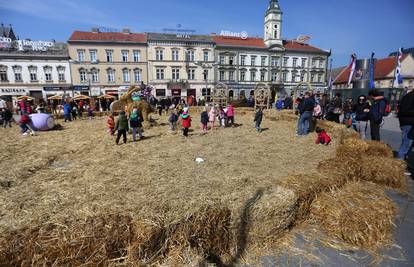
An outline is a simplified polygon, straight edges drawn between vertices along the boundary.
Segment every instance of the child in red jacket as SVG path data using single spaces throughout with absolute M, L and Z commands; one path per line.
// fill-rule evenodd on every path
M 180 116 L 182 120 L 183 134 L 186 137 L 188 137 L 189 128 L 191 127 L 191 118 L 188 112 L 188 107 L 185 107 L 183 110 L 183 111 Z
M 328 145 L 330 144 L 331 140 L 330 136 L 327 134 L 325 130 L 318 127 L 317 129 L 316 127 L 316 132 L 318 135 L 317 139 L 315 143 L 317 144 Z

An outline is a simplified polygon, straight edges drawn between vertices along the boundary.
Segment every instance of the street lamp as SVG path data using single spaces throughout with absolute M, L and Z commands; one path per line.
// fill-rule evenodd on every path
M 205 86 L 206 94 L 207 96 L 208 84 L 208 76 L 206 71 L 210 68 L 214 68 L 214 67 L 219 65 L 220 64 L 216 62 L 211 64 L 205 63 L 201 61 L 198 61 L 194 63 L 194 64 L 201 67 L 202 68 L 204 72 L 206 85 Z

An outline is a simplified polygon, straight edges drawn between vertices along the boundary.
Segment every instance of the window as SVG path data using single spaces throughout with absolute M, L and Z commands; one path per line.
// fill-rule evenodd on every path
M 251 56 L 251 66 L 255 66 L 256 64 L 256 56 Z
M 267 57 L 266 56 L 262 56 L 261 59 L 261 66 L 266 66 L 266 61 Z
M 127 50 L 123 50 L 122 52 L 121 50 L 122 58 L 122 62 L 128 62 L 128 51 Z
M 186 53 L 186 60 L 189 61 L 195 61 L 195 57 L 194 52 L 193 50 L 187 50 Z
M 106 52 L 106 56 L 107 62 L 113 62 L 113 51 L 111 50 L 107 50 Z
M 246 62 L 246 56 L 244 55 L 242 55 L 240 61 L 241 59 L 241 61 L 240 65 L 245 66 Z
M 323 75 L 322 74 L 318 74 L 317 80 L 319 84 L 320 83 L 322 82 L 322 77 Z
M 60 82 L 61 80 L 61 82 L 66 80 L 65 77 L 65 68 L 63 67 L 59 67 L 57 68 L 58 74 L 58 78 Z
M 266 73 L 265 72 L 261 72 L 260 79 L 260 81 L 263 81 L 261 82 L 265 81 L 266 77 Z
M 78 61 L 80 62 L 84 62 L 85 58 L 84 57 L 84 51 L 83 50 L 79 50 L 77 51 L 78 55 Z
M 115 71 L 112 69 L 108 69 L 107 72 L 107 78 L 109 83 L 111 83 L 115 82 Z
M 273 82 L 277 81 L 277 72 L 272 72 L 272 74 L 270 75 L 272 75 L 271 79 Z
M 129 83 L 130 81 L 130 73 L 129 69 L 124 69 L 122 70 L 123 82 L 125 83 Z
M 245 71 L 241 71 L 240 74 L 240 79 L 241 81 L 245 81 L 246 72 Z
M 286 82 L 287 80 L 287 72 L 283 72 L 282 74 L 282 78 L 283 82 Z
M 219 60 L 219 64 L 224 65 L 225 63 L 225 56 L 224 55 L 220 55 Z
M 291 75 L 291 81 L 294 82 L 296 81 L 297 73 L 297 71 L 293 71 Z
M 224 71 L 220 71 L 219 74 L 219 80 L 222 81 L 225 79 L 225 72 Z
M 234 63 L 234 56 L 229 56 L 229 65 L 233 65 Z
M 164 69 L 159 68 L 157 69 L 156 70 L 156 79 L 159 80 L 163 80 L 164 78 Z
M 273 67 L 277 67 L 278 65 L 279 58 L 277 57 L 272 57 L 271 60 L 271 66 Z
M 234 71 L 229 71 L 229 79 L 230 81 L 234 81 Z
M 7 66 L 0 66 L 0 81 L 2 82 L 6 82 L 8 81 L 7 72 Z
M 37 81 L 37 68 L 35 67 L 29 67 L 30 79 L 31 82 L 33 82 Z
M 307 63 L 307 59 L 306 58 L 302 58 L 302 64 L 301 62 L 302 68 L 305 68 Z
M 91 50 L 89 51 L 90 57 L 90 61 L 92 62 L 96 62 L 97 60 L 97 55 L 96 50 Z
M 52 68 L 50 67 L 45 67 L 44 70 L 45 74 L 45 78 L 46 82 L 51 82 L 52 80 Z
M 157 49 L 156 52 L 156 60 L 159 61 L 163 61 L 163 50 L 159 49 Z
M 207 61 L 205 62 L 209 61 L 209 52 L 208 51 L 204 51 L 203 54 L 204 61 Z
M 314 82 L 315 78 L 315 74 L 313 72 L 311 75 L 311 82 Z
M 172 60 L 175 61 L 179 61 L 179 50 L 172 50 Z
M 13 69 L 14 72 L 15 82 L 22 82 L 22 76 L 21 71 L 22 73 L 22 67 L 18 66 L 14 66 Z M 0 71 L 1 73 L 1 68 Z M 3 79 L 2 80 L 3 82 Z
M 140 51 L 136 50 L 134 50 L 133 53 L 133 58 L 134 62 L 140 62 Z
M 256 81 L 256 72 L 255 71 L 251 71 L 250 73 L 250 77 L 251 79 L 249 80 L 253 81 Z
M 180 72 L 179 68 L 172 68 L 172 79 L 175 80 L 179 80 L 180 78 L 179 72 Z
M 303 71 L 300 76 L 300 81 L 303 82 L 305 81 L 305 74 Z
M 323 68 L 324 62 L 325 61 L 321 60 L 319 62 L 319 68 Z
M 195 69 L 189 69 L 188 72 L 188 80 L 194 80 L 195 78 Z
M 93 83 L 95 83 L 99 82 L 99 78 L 98 71 L 99 70 L 93 69 L 91 71 L 91 79 Z
M 288 64 L 288 60 L 289 58 L 288 57 L 284 57 L 283 62 L 283 66 L 285 66 L 285 68 Z
M 142 74 L 141 70 L 137 69 L 135 70 L 134 71 L 134 77 L 135 83 L 140 83 L 142 80 Z
M 204 70 L 203 75 L 205 77 L 203 77 L 205 81 L 208 80 L 208 70 L 206 70 L 208 69 Z
M 296 67 L 297 66 L 297 62 L 298 58 L 293 58 L 293 67 Z
M 314 59 L 312 59 L 312 67 L 316 67 L 316 60 Z
M 86 70 L 82 69 L 80 71 L 79 69 L 80 81 L 83 83 L 87 81 L 87 79 Z

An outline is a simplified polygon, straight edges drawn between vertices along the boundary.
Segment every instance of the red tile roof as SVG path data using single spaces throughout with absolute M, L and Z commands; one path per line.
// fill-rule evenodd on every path
M 139 43 L 146 43 L 147 39 L 146 35 L 141 33 L 133 33 L 111 32 L 94 32 L 74 31 L 70 38 L 68 42 L 75 41 L 80 41 L 103 42 L 118 42 Z
M 247 47 L 266 48 L 263 39 L 259 38 L 252 38 L 250 37 L 246 39 L 237 38 L 237 37 L 217 36 L 212 36 L 214 42 L 219 46 L 228 46 Z
M 396 67 L 396 58 L 394 57 L 388 57 L 386 58 L 377 60 L 375 66 L 374 80 L 380 79 L 383 79 L 387 77 L 391 72 L 393 72 Z M 349 78 L 350 72 L 351 71 L 349 67 L 343 67 L 343 69 L 340 73 L 335 79 L 334 84 L 342 84 L 347 83 Z M 408 55 L 409 54 L 404 54 L 402 60 L 404 60 Z
M 289 41 L 284 41 L 284 47 L 286 50 L 293 51 L 313 52 L 327 53 L 327 51 L 322 50 L 318 48 L 312 46 L 308 44 L 305 44 L 299 43 L 293 40 L 287 40 Z

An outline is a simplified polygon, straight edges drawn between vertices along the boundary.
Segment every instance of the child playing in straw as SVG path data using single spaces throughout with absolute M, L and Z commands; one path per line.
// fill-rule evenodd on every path
M 174 109 L 172 109 L 170 115 L 169 119 L 170 129 L 171 131 L 175 131 L 176 127 L 176 126 L 178 119 L 177 111 Z
M 183 134 L 186 137 L 188 137 L 189 128 L 191 127 L 191 118 L 188 111 L 188 107 L 185 107 L 183 110 L 182 114 L 180 116 L 182 120 Z
M 108 133 L 112 136 L 114 136 L 115 128 L 115 124 L 114 113 L 112 113 L 108 116 L 107 121 Z
M 324 129 L 317 127 L 316 130 L 317 135 L 318 135 L 317 139 L 315 143 L 318 144 L 320 144 L 328 146 L 330 144 L 331 140 L 330 136 L 328 135 Z
M 210 111 L 209 114 L 209 120 L 211 127 L 212 131 L 213 130 L 215 126 L 215 122 L 217 113 L 216 112 L 216 108 L 213 106 Z
M 207 109 L 208 108 L 204 107 L 203 112 L 201 114 L 201 127 L 204 132 L 207 131 L 208 127 L 209 115 L 208 117 Z
M 260 127 L 263 117 L 262 107 L 261 109 L 260 106 L 257 110 L 257 111 L 255 115 L 254 121 L 255 123 L 255 127 L 258 133 L 259 131 L 259 133 L 263 130 Z

